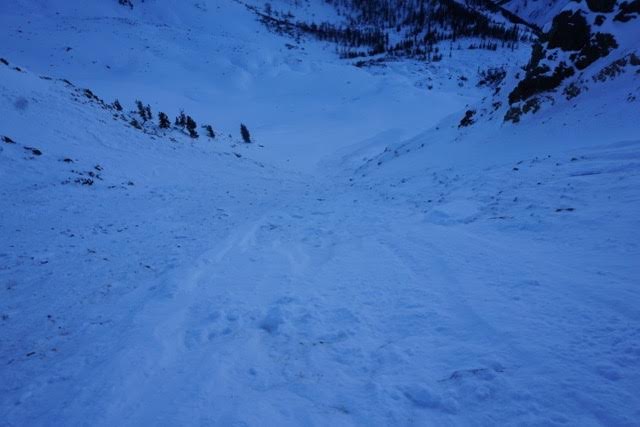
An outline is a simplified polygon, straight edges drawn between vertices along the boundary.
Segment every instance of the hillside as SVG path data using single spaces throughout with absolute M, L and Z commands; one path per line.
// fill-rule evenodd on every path
M 119 99 L 125 108 L 133 108 L 136 99 L 150 105 L 154 112 L 165 111 L 172 119 L 182 109 L 200 124 L 210 124 L 222 135 L 231 135 L 237 139 L 240 122 L 245 123 L 265 148 L 252 151 L 259 159 L 310 169 L 320 159 L 348 141 L 358 142 L 393 128 L 401 138 L 434 125 L 439 118 L 462 108 L 475 95 L 463 92 L 450 97 L 450 87 L 457 88 L 456 79 L 467 69 L 446 71 L 446 76 L 437 78 L 421 64 L 396 64 L 397 71 L 377 75 L 352 67 L 336 58 L 333 46 L 302 41 L 300 45 L 288 37 L 270 33 L 243 4 L 232 2 L 211 2 L 203 9 L 203 2 L 195 2 L 180 8 L 171 7 L 172 2 L 140 2 L 132 9 L 110 2 L 93 1 L 79 7 L 66 1 L 44 2 L 45 6 L 25 1 L 18 7 L 0 6 L 0 23 L 6 30 L 7 40 L 1 56 L 39 73 L 66 79 L 83 88 L 88 88 L 109 102 Z M 428 97 L 423 96 L 424 90 L 415 86 L 415 80 L 429 77 L 448 88 L 432 91 Z M 406 105 L 407 109 L 388 111 L 389 103 Z M 317 15 L 324 16 L 330 13 L 317 6 Z M 307 142 L 302 150 L 298 149 L 301 136 Z M 503 63 L 498 57 L 493 62 Z
M 639 16 L 633 2 L 455 2 L 324 0 L 227 1 L 115 0 L 109 1 L 20 0 L 0 5 L 3 42 L 0 52 L 0 318 L 0 425 L 247 425 L 634 425 L 640 416 L 639 262 L 640 258 L 640 134 L 635 120 L 640 114 Z
M 567 0 L 502 0 L 497 3 L 530 23 L 536 25 L 541 28 L 551 21 L 555 15 L 556 15 L 570 2 Z

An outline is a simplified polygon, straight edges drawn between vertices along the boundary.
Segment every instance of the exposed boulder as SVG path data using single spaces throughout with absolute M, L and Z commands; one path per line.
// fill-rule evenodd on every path
M 554 70 L 554 71 L 551 75 L 539 74 L 532 74 L 527 76 L 517 84 L 513 91 L 509 95 L 509 104 L 525 100 L 538 93 L 552 90 L 558 87 L 563 80 L 573 75 L 576 71 L 572 67 L 567 65 L 562 61 Z
M 612 50 L 618 47 L 618 44 L 612 34 L 604 33 L 596 33 L 580 51 L 574 60 L 575 65 L 578 70 L 583 70 L 597 60 L 608 55 Z
M 640 13 L 640 0 L 634 0 L 629 2 L 626 1 L 621 3 L 619 7 L 619 11 L 614 18 L 615 21 L 623 22 L 627 22 L 632 19 L 636 18 Z
M 613 11 L 617 0 L 585 0 L 588 6 L 591 11 L 599 13 L 609 13 Z
M 590 28 L 586 20 L 581 11 L 564 11 L 554 17 L 551 29 L 547 35 L 548 40 L 548 49 L 559 48 L 565 51 L 579 51 L 589 42 L 590 36 Z
M 466 127 L 471 125 L 475 122 L 473 118 L 476 112 L 475 110 L 466 110 L 465 115 L 461 120 L 458 126 L 458 128 Z

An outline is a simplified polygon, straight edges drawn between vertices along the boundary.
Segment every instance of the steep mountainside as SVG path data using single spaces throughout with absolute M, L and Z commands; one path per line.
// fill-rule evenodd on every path
M 335 22 L 298 19 L 292 13 L 275 9 L 270 5 L 264 9 L 253 7 L 255 11 L 266 25 L 279 31 L 294 35 L 307 34 L 338 44 L 340 55 L 345 58 L 362 58 L 373 57 L 379 61 L 381 55 L 388 57 L 406 57 L 433 62 L 441 61 L 444 56 L 453 56 L 454 52 L 464 49 L 480 49 L 494 51 L 500 47 L 514 50 L 522 42 L 526 43 L 535 38 L 536 28 L 509 11 L 489 1 L 482 0 L 460 3 L 453 0 L 433 1 L 420 0 L 402 1 L 378 0 L 374 1 L 326 0 L 342 19 Z
M 559 13 L 571 0 L 502 0 L 497 2 L 505 8 L 528 22 L 536 25 L 541 28 L 551 21 L 555 15 Z
M 623 79 L 625 89 L 619 91 L 614 102 L 625 102 L 635 104 L 640 93 L 637 81 L 640 70 L 640 52 L 637 42 L 640 38 L 640 8 L 636 11 L 626 2 L 600 2 L 591 1 L 584 3 L 571 3 L 553 18 L 540 42 L 534 45 L 531 58 L 524 70 L 524 74 L 508 95 L 508 101 L 511 107 L 504 119 L 518 121 L 521 113 L 536 112 L 545 103 L 553 103 L 557 100 L 550 92 L 559 92 L 568 100 L 581 101 L 580 94 L 610 80 Z

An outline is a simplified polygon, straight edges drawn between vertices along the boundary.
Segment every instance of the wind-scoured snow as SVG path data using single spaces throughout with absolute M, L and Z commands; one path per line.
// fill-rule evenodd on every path
M 17 2 L 15 8 L 0 4 L 0 21 L 4 29 L 0 77 L 0 425 L 361 425 L 637 425 L 640 415 L 640 214 L 640 135 L 638 131 L 637 73 L 594 84 L 577 100 L 563 100 L 516 125 L 482 116 L 474 127 L 458 128 L 465 110 L 491 93 L 475 86 L 477 69 L 500 65 L 500 53 L 464 52 L 433 67 L 402 60 L 380 68 L 360 69 L 338 59 L 329 46 L 307 40 L 299 43 L 268 33 L 241 3 L 212 1 L 189 2 L 187 12 L 163 11 L 159 1 L 136 4 L 134 10 L 101 2 Z M 174 117 L 182 107 L 201 124 L 212 122 L 221 136 L 194 140 L 178 130 L 163 131 L 147 123 L 144 132 L 129 125 L 108 103 L 118 97 L 128 112 L 137 98 Z M 516 68 L 528 59 L 526 51 L 512 53 L 504 67 Z M 239 122 L 248 124 L 255 143 L 240 143 Z M 296 13 L 331 14 L 308 5 Z

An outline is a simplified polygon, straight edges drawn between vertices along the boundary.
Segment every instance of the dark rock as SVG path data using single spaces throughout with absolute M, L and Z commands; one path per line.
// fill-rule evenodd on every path
M 573 99 L 581 93 L 581 88 L 576 83 L 572 83 L 568 85 L 564 89 L 563 93 L 565 96 L 567 100 Z
M 601 13 L 609 13 L 613 11 L 617 0 L 585 0 L 588 6 L 591 11 Z
M 525 113 L 536 113 L 540 108 L 540 102 L 539 98 L 535 97 L 529 99 L 523 104 L 522 108 L 522 112 Z
M 619 59 L 614 61 L 605 67 L 601 69 L 598 73 L 593 76 L 593 80 L 603 82 L 607 80 L 612 79 L 623 73 L 626 69 L 628 64 L 635 66 L 640 66 L 640 58 L 633 53 L 632 53 Z
M 477 84 L 478 87 L 485 86 L 495 88 L 499 86 L 506 76 L 506 70 L 503 68 L 491 68 L 487 70 L 480 73 L 480 79 Z
M 42 153 L 39 149 L 31 147 L 29 147 L 25 146 L 24 149 L 32 152 L 32 154 L 38 156 L 42 155 Z
M 620 5 L 618 14 L 614 17 L 614 21 L 624 22 L 628 22 L 628 21 L 637 17 L 637 14 L 640 14 L 640 0 L 634 0 L 630 2 L 622 2 Z
M 568 66 L 563 62 L 561 62 L 551 75 L 530 75 L 521 80 L 509 95 L 509 103 L 512 104 L 516 102 L 525 100 L 538 93 L 552 90 L 558 87 L 563 80 L 573 75 L 575 71 L 572 67 Z
M 514 106 L 509 108 L 504 117 L 504 122 L 510 121 L 514 123 L 518 123 L 520 121 L 520 117 L 522 113 L 521 108 L 517 106 Z
M 547 35 L 548 48 L 559 48 L 565 51 L 578 51 L 584 47 L 589 41 L 590 35 L 590 29 L 585 18 L 580 11 L 570 12 L 572 11 L 564 11 L 553 18 L 551 29 Z
M 82 184 L 80 185 L 92 186 L 94 183 L 93 179 L 87 178 L 76 178 L 74 182 L 77 183 Z
M 597 60 L 608 55 L 612 50 L 618 47 L 618 45 L 613 35 L 606 33 L 596 33 L 580 51 L 577 57 L 574 61 L 577 69 L 583 70 Z
M 466 110 L 465 115 L 461 120 L 458 126 L 458 128 L 466 127 L 469 126 L 474 123 L 473 117 L 477 111 L 473 110 Z

